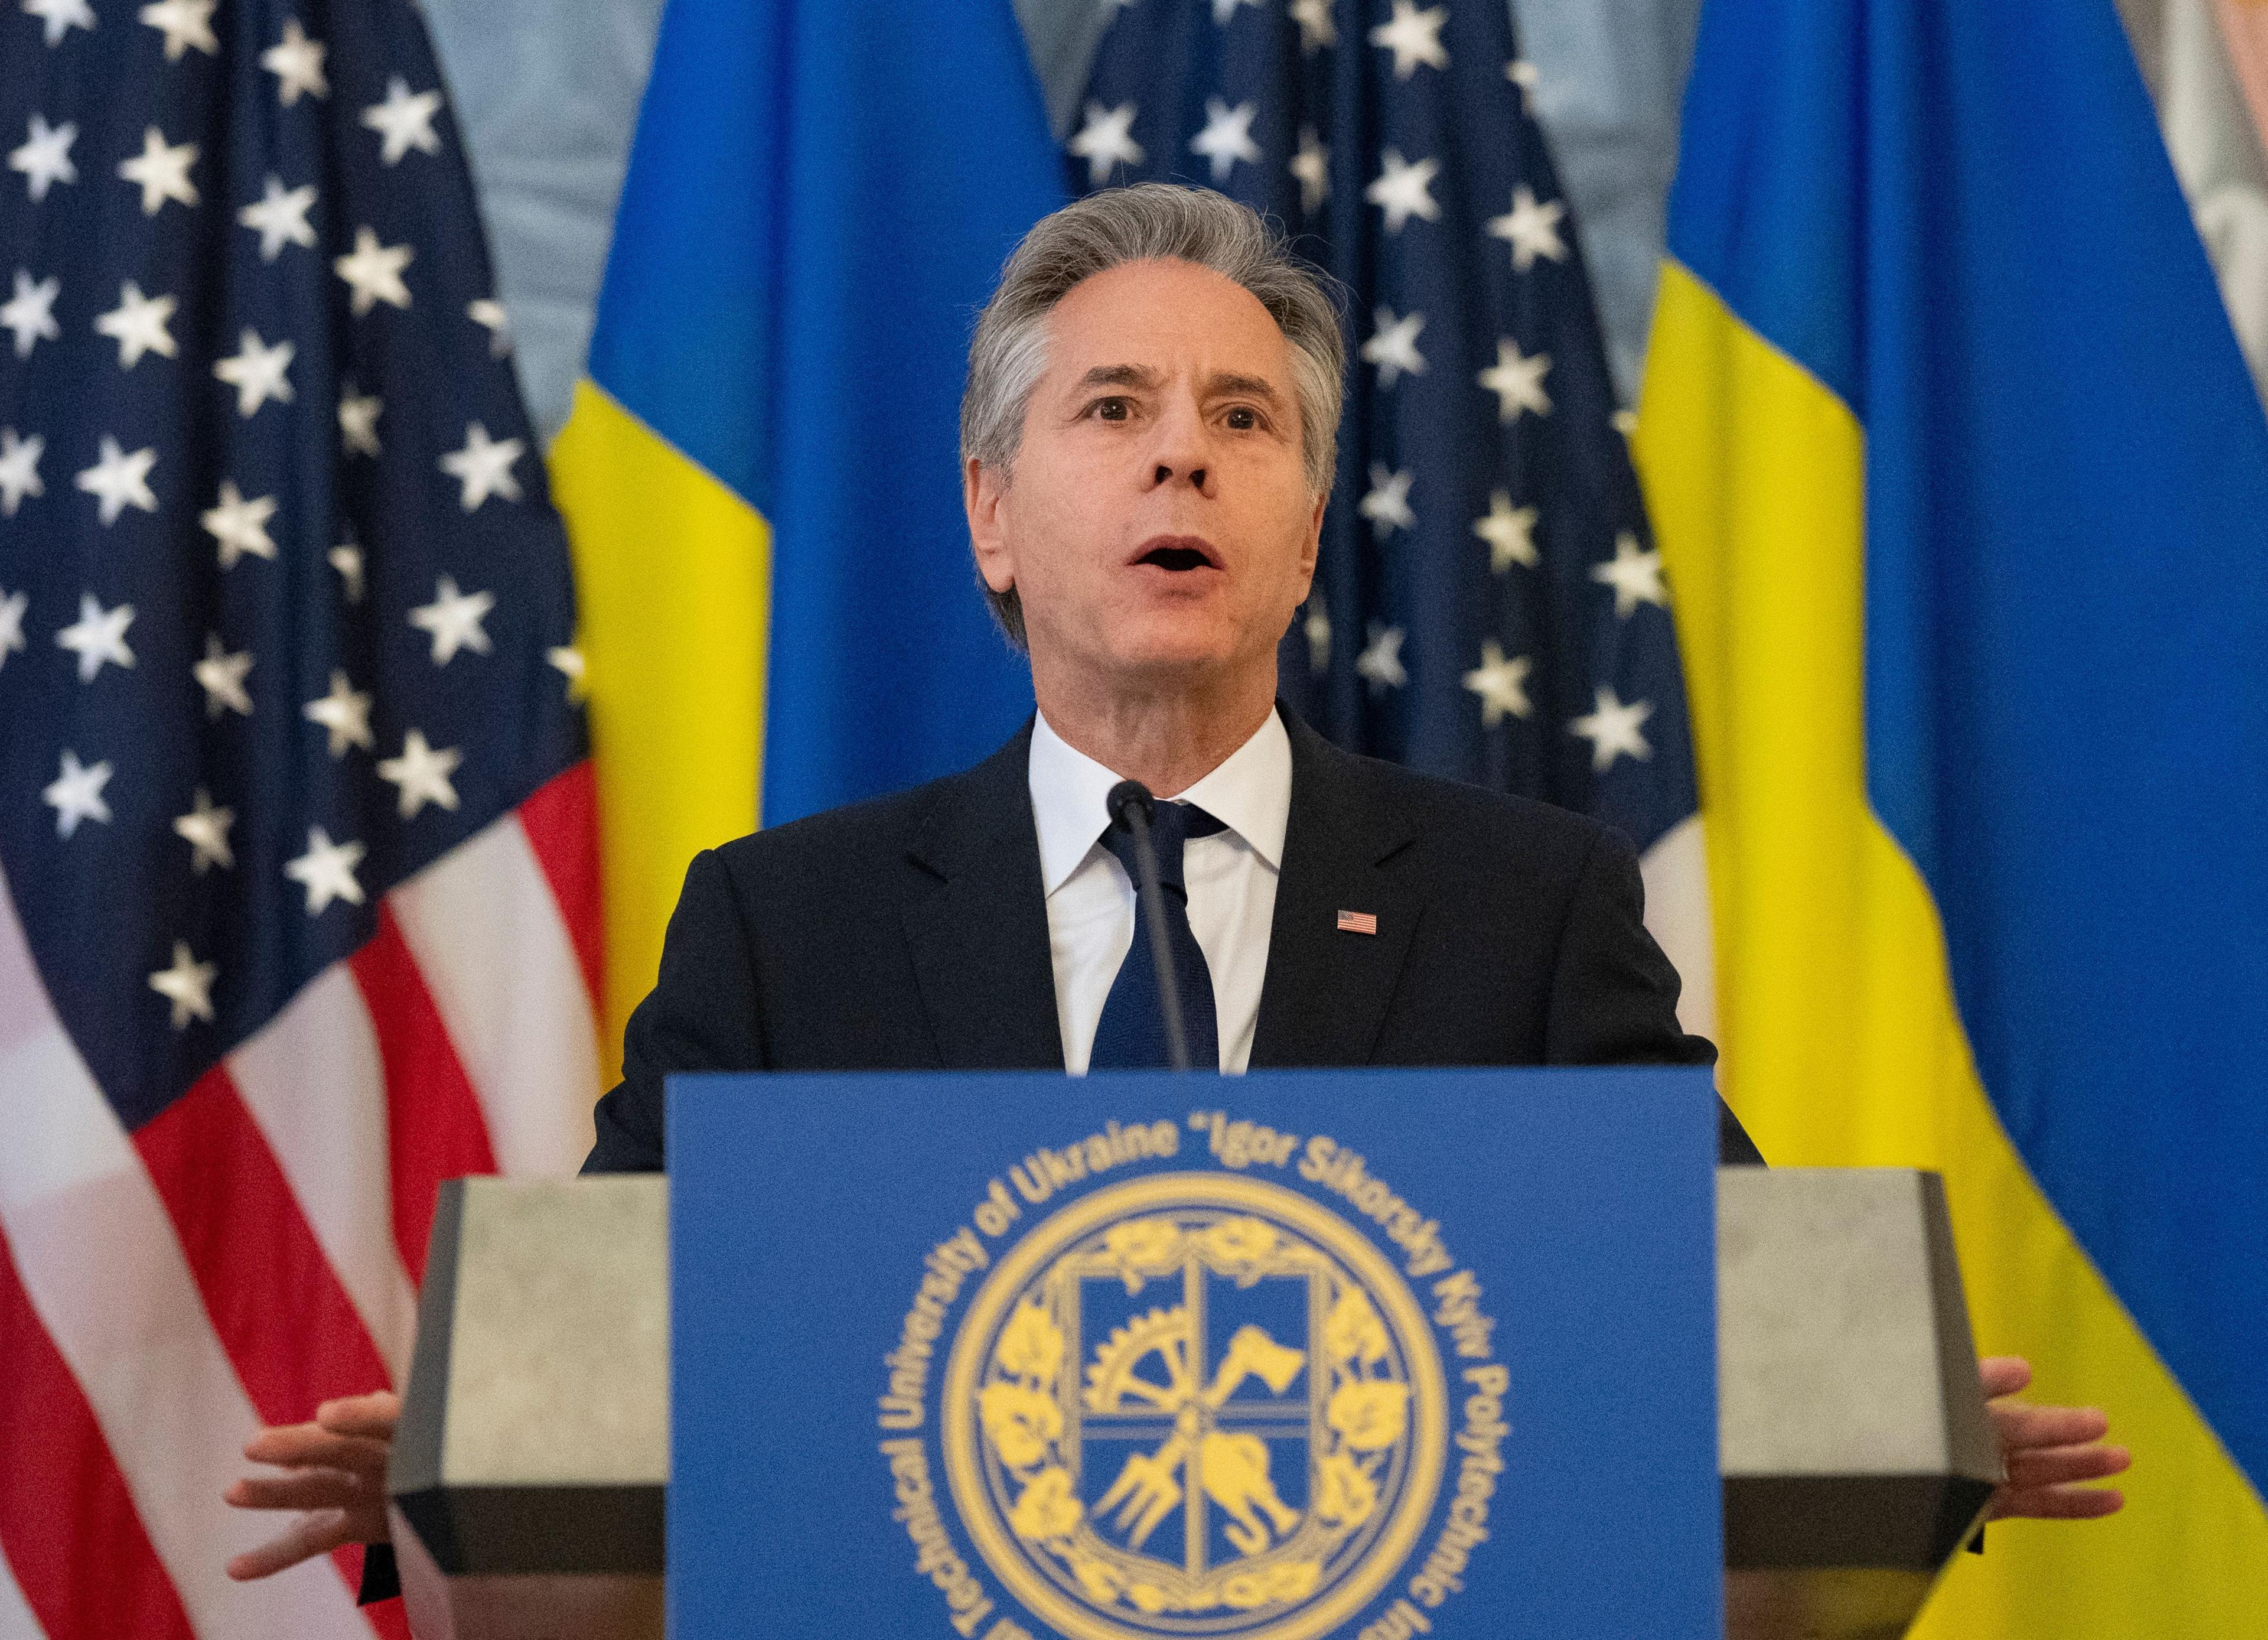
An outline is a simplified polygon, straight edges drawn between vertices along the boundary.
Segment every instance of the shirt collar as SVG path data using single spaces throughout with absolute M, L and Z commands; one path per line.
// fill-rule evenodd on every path
M 1041 713 L 1035 723 L 1028 761 L 1028 783 L 1037 829 L 1044 894 L 1051 895 L 1081 865 L 1107 824 L 1106 798 L 1122 777 L 1064 742 Z M 1289 738 L 1278 714 L 1271 710 L 1263 725 L 1229 757 L 1176 797 L 1206 809 L 1244 841 L 1271 869 L 1278 870 L 1288 820 L 1292 762 Z

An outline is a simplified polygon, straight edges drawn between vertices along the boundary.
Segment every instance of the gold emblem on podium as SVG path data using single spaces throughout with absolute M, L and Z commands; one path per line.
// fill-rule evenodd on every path
M 1173 1172 L 1100 1191 L 1042 1222 L 997 1265 L 954 1338 L 943 1390 L 943 1445 L 952 1496 L 963 1523 L 993 1574 L 1036 1615 L 1074 1640 L 1152 1640 L 1162 1635 L 1220 1640 L 1314 1640 L 1361 1612 L 1409 1557 L 1435 1500 L 1444 1467 L 1448 1396 L 1427 1319 L 1398 1270 L 1362 1232 L 1306 1195 L 1249 1178 Z

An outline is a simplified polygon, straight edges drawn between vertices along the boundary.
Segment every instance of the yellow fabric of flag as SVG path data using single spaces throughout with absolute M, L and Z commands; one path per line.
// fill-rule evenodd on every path
M 768 526 L 755 510 L 588 380 L 578 384 L 572 413 L 551 453 L 553 490 L 573 544 L 600 809 L 601 862 L 606 892 L 607 1015 L 602 1033 L 607 1076 L 618 1076 L 622 1029 L 630 1011 L 652 986 L 668 915 L 693 853 L 755 829 L 760 805 L 770 540 Z
M 2244 1479 L 2035 1185 L 1981 1088 L 1953 998 L 1937 909 L 1911 861 L 1884 830 L 1867 801 L 1863 699 L 1866 443 L 1855 417 L 1823 384 L 1755 334 L 1689 271 L 1672 262 L 1664 270 L 1635 448 L 1676 601 L 1711 847 L 1725 1093 L 1769 1160 L 1778 1165 L 1926 1167 L 1944 1172 L 1979 1350 L 2028 1356 L 2037 1370 L 2034 1400 L 2107 1407 L 2116 1437 L 2138 1452 L 2124 1513 L 2101 1523 L 2007 1523 L 1992 1529 L 1985 1555 L 1956 1556 L 1915 1632 L 1932 1640 L 2113 1640 L 2268 1634 L 2268 1518 Z

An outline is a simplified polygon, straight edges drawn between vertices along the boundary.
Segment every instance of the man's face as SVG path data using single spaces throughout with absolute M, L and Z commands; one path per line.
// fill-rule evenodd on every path
M 1057 304 L 1049 321 L 1047 367 L 1028 401 L 1012 483 L 972 462 L 966 475 L 968 518 L 981 570 L 994 590 L 1018 589 L 1036 676 L 1110 690 L 1169 688 L 1264 668 L 1271 687 L 1276 646 L 1307 594 L 1315 564 L 1322 503 L 1307 493 L 1289 344 L 1256 298 L 1221 275 L 1179 260 L 1124 264 L 1079 284 Z

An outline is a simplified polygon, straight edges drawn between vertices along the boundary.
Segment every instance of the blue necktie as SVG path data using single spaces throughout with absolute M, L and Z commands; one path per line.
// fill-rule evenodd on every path
M 1219 1053 L 1215 1004 L 1209 969 L 1189 922 L 1183 863 L 1185 841 L 1226 830 L 1224 822 L 1191 805 L 1162 802 L 1154 805 L 1152 837 L 1158 864 L 1168 942 L 1192 1070 L 1218 1070 Z M 1149 912 L 1130 832 L 1113 825 L 1101 841 L 1121 862 L 1136 888 L 1134 939 L 1105 1002 L 1089 1062 L 1093 1069 L 1165 1067 L 1170 1063 L 1160 1003 L 1159 980 L 1147 926 Z

